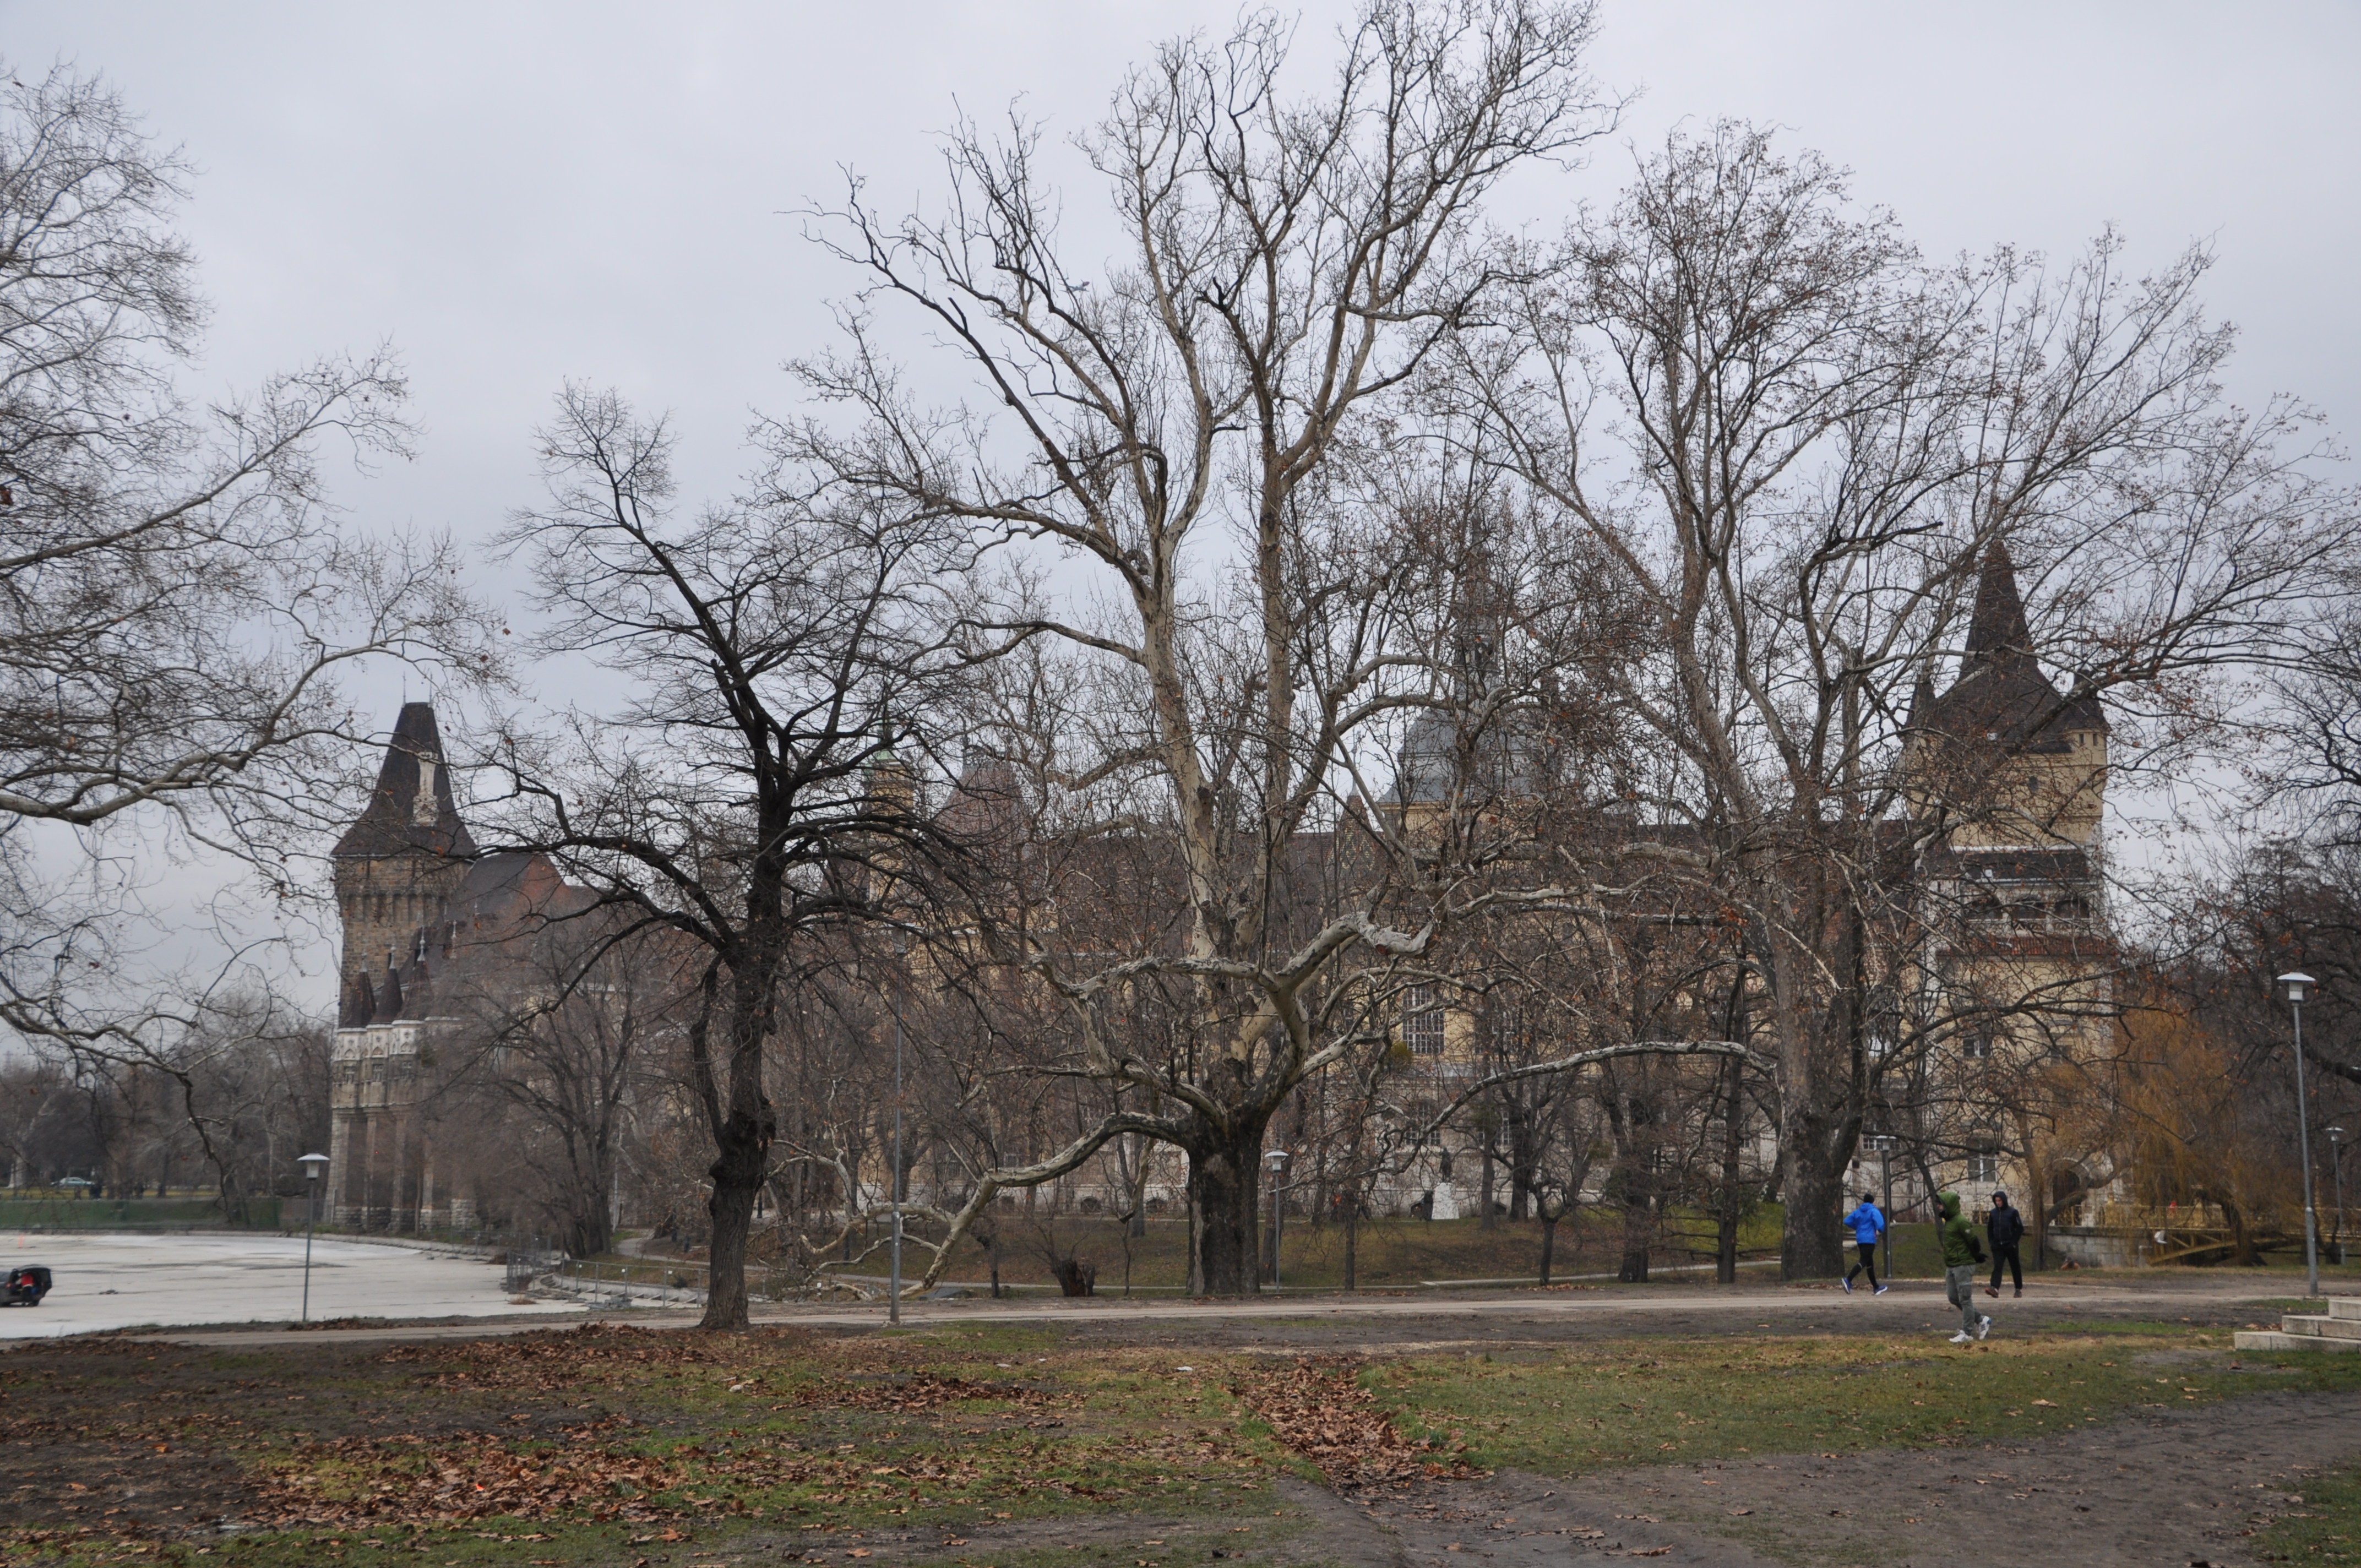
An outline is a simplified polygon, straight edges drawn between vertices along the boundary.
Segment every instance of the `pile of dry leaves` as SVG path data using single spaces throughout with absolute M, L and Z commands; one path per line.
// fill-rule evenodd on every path
M 589 1429 L 577 1429 L 564 1449 L 520 1451 L 490 1432 L 343 1438 L 306 1444 L 291 1459 L 271 1465 L 259 1498 L 246 1513 L 249 1523 L 272 1526 L 348 1526 L 369 1522 L 442 1523 L 496 1517 L 543 1520 L 574 1513 L 602 1520 L 650 1520 L 680 1517 L 677 1510 L 653 1506 L 649 1497 L 681 1488 L 689 1477 L 678 1463 L 596 1442 Z
M 248 1523 L 276 1527 L 449 1524 L 492 1518 L 543 1521 L 566 1518 L 639 1523 L 677 1519 L 697 1514 L 752 1512 L 729 1490 L 807 1485 L 819 1489 L 808 1501 L 819 1505 L 968 1493 L 990 1481 L 978 1465 L 949 1458 L 889 1465 L 762 1445 L 718 1453 L 692 1444 L 660 1456 L 616 1446 L 608 1431 L 622 1423 L 609 1420 L 568 1429 L 563 1447 L 519 1446 L 499 1432 L 343 1438 L 308 1444 L 269 1468 L 258 1499 L 245 1514 Z
M 935 1409 L 959 1401 L 991 1400 L 1033 1407 L 1069 1402 L 1046 1389 L 1013 1382 L 987 1382 L 922 1373 L 874 1380 L 837 1379 L 802 1388 L 796 1402 L 810 1407 L 906 1412 Z
M 1233 1389 L 1272 1430 L 1282 1442 L 1320 1468 L 1332 1486 L 1344 1489 L 1407 1485 L 1424 1478 L 1471 1478 L 1484 1474 L 1466 1462 L 1464 1443 L 1449 1447 L 1407 1438 L 1358 1380 L 1360 1364 L 1347 1357 L 1301 1359 L 1290 1367 L 1246 1374 Z

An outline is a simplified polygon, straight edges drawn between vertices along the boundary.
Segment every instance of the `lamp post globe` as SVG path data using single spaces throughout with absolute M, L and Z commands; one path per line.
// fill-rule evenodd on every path
M 2334 1260 L 2340 1265 L 2345 1262 L 2345 1250 L 2342 1234 L 2345 1219 L 2345 1201 L 2342 1190 L 2341 1159 L 2343 1150 L 2348 1141 L 2346 1130 L 2339 1125 L 2326 1128 L 2331 1142 L 2334 1192 L 2335 1218 L 2332 1234 Z
M 2303 1201 L 2308 1294 L 2316 1298 L 2320 1293 L 2316 1217 L 2309 1143 L 2309 1110 L 2301 1024 L 2301 1009 L 2317 983 L 2312 977 L 2298 970 L 2278 975 L 2276 984 L 2279 995 L 2290 1007 L 2295 1063 L 2301 1170 Z
M 302 1293 L 302 1321 L 308 1321 L 308 1292 L 313 1239 L 322 1178 L 330 1162 L 328 1156 L 313 1153 L 299 1157 L 297 1162 L 304 1170 L 307 1179 L 306 1241 Z
M 1271 1280 L 1274 1293 L 1280 1288 L 1280 1245 L 1283 1220 L 1281 1191 L 1284 1171 L 1291 1157 L 1287 1150 L 1275 1148 L 1266 1152 L 1262 1157 L 1271 1173 L 1272 1203 L 1271 1252 Z

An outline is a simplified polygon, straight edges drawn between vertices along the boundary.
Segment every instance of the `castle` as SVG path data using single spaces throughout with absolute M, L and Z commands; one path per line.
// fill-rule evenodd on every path
M 451 1040 L 477 998 L 510 990 L 520 981 L 514 944 L 589 901 L 539 855 L 480 854 L 458 815 L 432 706 L 412 701 L 401 708 L 367 806 L 333 850 L 335 891 L 343 927 L 339 1016 L 331 1056 L 330 1213 L 335 1223 L 358 1229 L 405 1232 L 474 1224 L 478 1203 L 467 1186 L 461 1149 L 440 1146 L 441 1112 L 433 1094 L 438 1044 Z
M 2093 1191 L 2114 1179 L 2103 1153 L 2059 1145 L 2059 1117 L 2023 1090 L 2048 1062 L 2098 1052 L 2112 1004 L 2101 849 L 2109 724 L 2095 700 L 2061 694 L 2039 669 L 2010 557 L 1997 546 L 1985 555 L 1955 676 L 1940 693 L 1922 678 L 1903 730 L 1906 810 L 1880 830 L 1920 846 L 1909 874 L 1910 931 L 1878 983 L 1906 995 L 1922 1042 L 1906 1091 L 1868 1107 L 1863 1134 L 1891 1134 L 1904 1148 L 1896 1195 L 1906 1207 L 1929 1184 L 1960 1190 L 1979 1208 L 1997 1187 L 2057 1200 L 2061 1168 Z M 344 938 L 332 1074 L 333 1218 L 355 1228 L 404 1231 L 471 1225 L 482 1212 L 471 1182 L 481 1154 L 457 1140 L 440 1050 L 456 1050 L 489 996 L 511 1004 L 537 981 L 521 949 L 535 932 L 594 902 L 538 855 L 481 854 L 459 816 L 432 707 L 402 707 L 368 804 L 333 851 Z M 1400 998 L 1400 1101 L 1414 1115 L 1432 1112 L 1488 1065 L 1485 1043 L 1533 1021 L 1419 985 Z M 1466 757 L 1448 720 L 1434 715 L 1408 735 L 1389 807 L 1406 817 L 1437 809 L 1454 777 L 1479 768 L 1497 799 L 1534 792 L 1547 762 L 1536 744 L 1510 735 Z M 1491 1186 L 1488 1141 L 1456 1127 L 1367 1189 L 1373 1208 L 1449 1218 Z M 1128 1181 L 1110 1165 L 1066 1179 L 1064 1198 L 1087 1209 L 1122 1206 L 1134 1180 L 1158 1211 L 1181 1197 L 1183 1173 L 1176 1152 L 1158 1149 Z M 1739 1112 L 1748 1179 L 1768 1176 L 1777 1154 L 1767 1121 Z M 1015 790 L 961 780 L 945 811 L 1014 810 Z M 1876 1183 L 1881 1162 L 1866 1150 L 1850 1173 L 1852 1190 Z M 1469 678 L 1481 679 L 1489 642 L 1479 627 Z M 1299 846 L 1307 865 L 1334 847 Z M 1580 1196 L 1595 1198 L 1601 1170 Z
M 2114 1184 L 2106 1153 L 2055 1143 L 2063 1108 L 2053 1100 L 2075 1092 L 2070 1071 L 2055 1092 L 2043 1091 L 2047 1069 L 2097 1059 L 2113 1024 L 2114 950 L 2107 927 L 2103 831 L 2110 724 L 2095 697 L 2060 693 L 2038 666 L 2012 560 L 1998 543 L 1984 557 L 1957 677 L 1938 696 L 1923 679 L 1912 703 L 1905 760 L 1913 820 L 1934 831 L 1917 869 L 1916 926 L 1928 938 L 1909 981 L 1921 995 L 1921 1015 L 1948 1025 L 1914 1113 L 1897 1117 L 1889 1131 L 1943 1151 L 1928 1170 L 1980 1210 L 1996 1190 L 2014 1191 L 2037 1234 L 2046 1207 Z M 1861 1161 L 1857 1177 L 1877 1171 L 1875 1160 Z
M 1975 592 L 1952 679 L 1941 691 L 1922 673 L 1901 730 L 1902 812 L 1876 825 L 1877 845 L 1896 856 L 1902 898 L 1884 911 L 1873 989 L 1886 1001 L 1869 1048 L 1908 1057 L 1864 1108 L 1863 1146 L 1847 1176 L 1847 1191 L 1874 1189 L 1887 1172 L 1871 1138 L 1892 1137 L 1897 1207 L 1907 1209 L 1936 1189 L 1958 1190 L 1979 1211 L 1997 1190 L 2015 1191 L 2026 1211 L 2111 1189 L 2116 1177 L 2106 1151 L 2072 1147 L 2058 1096 L 2073 1091 L 2071 1071 L 2043 1077 L 2061 1063 L 2099 1060 L 2112 1022 L 2114 951 L 2107 931 L 2102 839 L 2110 724 L 2095 697 L 2061 693 L 2040 668 L 2010 553 L 1996 543 L 1978 562 Z M 1427 714 L 1409 730 L 1389 806 L 1415 832 L 1455 809 L 1514 812 L 1552 785 L 1541 739 L 1504 729 L 1464 737 L 1443 714 Z M 1404 993 L 1399 1030 L 1426 1102 L 1442 1100 L 1489 1064 L 1484 1044 L 1499 1022 L 1422 985 Z M 1405 1172 L 1402 1185 L 1443 1216 L 1470 1196 L 1465 1172 L 1481 1155 L 1477 1139 L 1450 1132 Z M 1767 1122 L 1742 1120 L 1733 1143 L 1751 1178 L 1768 1175 L 1777 1156 Z M 1490 636 L 1480 620 L 1461 656 L 1466 680 L 1480 681 Z M 1701 1015 L 1681 1020 L 1706 1036 L 1715 1022 Z M 1577 1049 L 1587 1041 L 1569 1037 L 1543 1057 Z M 1679 838 L 1679 825 L 1658 824 L 1649 836 Z M 1603 1171 L 1593 1168 L 1586 1200 L 1597 1197 Z M 1575 942 L 1581 933 L 1560 929 L 1549 940 Z

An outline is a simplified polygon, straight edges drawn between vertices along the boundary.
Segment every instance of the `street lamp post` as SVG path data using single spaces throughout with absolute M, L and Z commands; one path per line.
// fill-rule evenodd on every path
M 2280 993 L 2290 1006 L 2295 1059 L 2300 1146 L 2304 1212 L 2308 1295 L 2320 1296 L 2316 1218 L 2309 1146 L 2309 1124 L 2300 1012 L 2315 982 L 2311 976 L 2293 970 L 2277 977 Z
M 1894 1135 L 1872 1135 L 1867 1140 L 1868 1146 L 1881 1156 L 1882 1196 L 1886 1223 L 1883 1232 L 1884 1277 L 1889 1284 L 1893 1277 L 1892 1240 L 1891 1154 L 1899 1142 Z
M 1283 1174 L 1290 1157 L 1284 1149 L 1271 1149 L 1262 1157 L 1271 1171 L 1272 1202 L 1271 1277 L 1274 1293 L 1280 1288 L 1280 1244 L 1283 1223 L 1281 1190 Z
M 308 1154 L 299 1157 L 297 1163 L 304 1168 L 308 1180 L 306 1239 L 302 1296 L 302 1321 L 308 1322 L 308 1297 L 313 1229 L 315 1224 L 321 1180 L 330 1157 L 318 1154 Z
M 2341 1158 L 2346 1129 L 2340 1127 L 2326 1128 L 2331 1143 L 2335 1200 L 2334 1261 L 2341 1265 L 2345 1261 L 2342 1233 L 2345 1215 L 2345 1203 L 2342 1191 Z
M 896 970 L 895 998 L 893 1005 L 895 1087 L 894 1093 L 893 1168 L 889 1175 L 889 1190 L 892 1205 L 892 1225 L 888 1323 L 898 1325 L 901 1320 L 903 1224 L 903 1136 L 904 1034 L 902 978 L 906 967 L 906 933 L 895 931 Z

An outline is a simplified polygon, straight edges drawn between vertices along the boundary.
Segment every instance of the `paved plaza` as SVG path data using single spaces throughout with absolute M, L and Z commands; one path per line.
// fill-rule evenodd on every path
M 54 1288 L 38 1307 L 0 1309 L 0 1341 L 152 1326 L 294 1321 L 302 1305 L 305 1241 L 299 1235 L 73 1234 L 21 1235 L 0 1233 L 0 1263 L 44 1264 L 53 1271 Z M 504 1288 L 504 1270 L 476 1256 L 397 1245 L 321 1238 L 314 1241 L 310 1288 L 312 1319 L 485 1317 L 537 1314 L 580 1317 L 580 1306 L 566 1301 L 513 1305 Z

